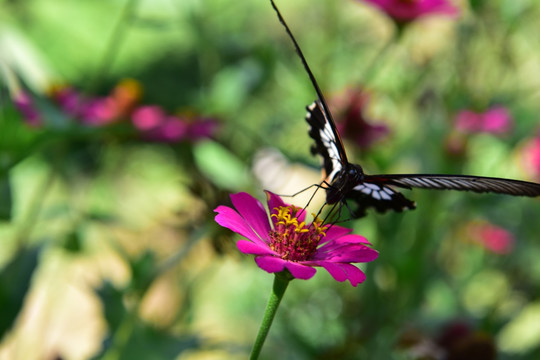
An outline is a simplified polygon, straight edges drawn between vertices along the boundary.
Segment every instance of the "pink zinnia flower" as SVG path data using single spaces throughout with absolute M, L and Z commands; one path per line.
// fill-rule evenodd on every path
M 335 225 L 324 224 L 317 218 L 310 224 L 305 223 L 305 212 L 301 209 L 292 205 L 285 204 L 280 197 L 267 191 L 267 200 L 271 222 L 262 204 L 250 195 L 246 193 L 231 194 L 231 200 L 235 209 L 221 205 L 215 210 L 218 214 L 215 219 L 218 224 L 240 234 L 248 240 L 238 240 L 237 247 L 242 253 L 255 255 L 255 261 L 260 268 L 270 273 L 275 273 L 287 270 L 296 278 L 303 279 L 310 279 L 316 272 L 315 267 L 324 267 L 334 279 L 341 282 L 348 279 L 354 287 L 365 280 L 365 273 L 350 263 L 369 262 L 377 258 L 378 252 L 369 247 L 370 243 L 362 236 L 350 234 L 351 230 Z
M 449 0 L 363 0 L 377 7 L 384 12 L 398 24 L 405 24 L 413 21 L 418 18 L 433 14 L 440 14 L 450 16 L 454 16 L 458 14 L 458 10 Z
M 360 89 L 347 89 L 343 95 L 338 96 L 331 101 L 335 107 L 337 116 L 336 119 L 338 130 L 346 138 L 356 143 L 361 149 L 366 150 L 370 148 L 374 143 L 387 136 L 391 130 L 383 123 L 374 123 L 365 116 L 365 110 L 369 101 L 369 94 Z
M 478 133 L 505 134 L 509 132 L 512 126 L 513 119 L 509 111 L 505 107 L 499 106 L 495 106 L 483 113 L 479 113 L 469 110 L 464 110 L 459 113 L 456 118 L 456 123 L 455 125 L 457 129 L 465 133 Z
M 473 242 L 483 247 L 487 250 L 493 253 L 502 255 L 512 252 L 515 243 L 515 239 L 512 233 L 505 229 L 487 222 L 476 222 L 468 225 L 468 234 Z
M 21 91 L 13 97 L 13 102 L 15 106 L 23 116 L 26 123 L 31 126 L 36 127 L 42 125 L 42 120 L 41 116 L 36 108 L 33 99 L 26 93 Z

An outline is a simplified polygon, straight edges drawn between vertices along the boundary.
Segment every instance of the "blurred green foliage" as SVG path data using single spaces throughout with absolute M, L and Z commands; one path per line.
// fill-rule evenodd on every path
M 0 302 L 2 309 L 0 357 L 54 359 L 239 359 L 247 356 L 264 309 L 273 278 L 235 250 L 233 235 L 213 222 L 215 206 L 229 203 L 228 192 L 246 191 L 263 198 L 260 181 L 271 186 L 291 177 L 296 165 L 316 175 L 320 161 L 309 154 L 310 143 L 303 114 L 316 95 L 291 44 L 267 1 L 183 0 L 0 0 L 0 240 Z M 457 173 L 527 179 L 533 177 L 521 158 L 525 144 L 538 133 L 540 44 L 537 40 L 540 4 L 532 0 L 460 1 L 462 13 L 457 19 L 432 18 L 413 23 L 397 39 L 394 23 L 360 1 L 279 1 L 278 5 L 296 36 L 327 98 L 359 85 L 370 92 L 367 116 L 385 122 L 392 134 L 365 152 L 348 141 L 349 156 L 370 172 L 402 172 Z M 416 210 L 401 214 L 371 214 L 349 225 L 372 242 L 381 256 L 364 268 L 368 280 L 357 288 L 335 281 L 322 270 L 312 280 L 292 282 L 261 356 L 267 359 L 431 359 L 420 350 L 434 347 L 451 324 L 461 324 L 470 331 L 463 341 L 497 348 L 499 359 L 537 359 L 540 355 L 538 294 L 540 290 L 539 200 L 464 193 L 415 191 L 409 195 L 419 204 Z M 105 96 L 123 78 L 137 79 L 144 91 L 139 104 L 156 104 L 170 113 L 185 111 L 218 119 L 222 127 L 217 134 L 201 142 L 161 143 L 144 141 L 127 128 L 128 120 L 105 127 L 85 126 L 61 111 L 48 95 L 52 85 L 69 85 L 90 96 Z M 456 114 L 464 108 L 481 111 L 494 104 L 504 104 L 514 117 L 514 129 L 504 136 L 478 134 L 466 135 L 461 153 L 447 151 Z M 470 241 L 467 230 L 471 222 L 487 222 L 506 229 L 516 238 L 512 253 L 496 255 Z M 17 85 L 31 94 L 47 126 L 29 127 L 10 100 Z M 287 165 L 256 175 L 252 170 L 255 153 L 265 147 L 277 148 L 287 157 Z M 314 183 L 308 177 L 295 191 Z

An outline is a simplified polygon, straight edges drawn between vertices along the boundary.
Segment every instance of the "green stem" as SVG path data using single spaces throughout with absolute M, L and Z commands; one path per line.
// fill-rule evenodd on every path
M 261 325 L 250 356 L 250 360 L 254 360 L 258 359 L 264 343 L 269 331 L 278 308 L 289 283 L 292 278 L 289 272 L 282 272 L 275 275 L 272 292 L 269 299 Z

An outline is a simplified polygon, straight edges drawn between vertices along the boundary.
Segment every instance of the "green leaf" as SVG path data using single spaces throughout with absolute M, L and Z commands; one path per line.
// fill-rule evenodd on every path
M 12 326 L 22 307 L 24 299 L 30 287 L 32 276 L 38 264 L 38 256 L 40 252 L 41 248 L 33 248 L 29 249 L 23 249 L 16 253 L 12 260 L 0 271 L 0 337 L 2 337 Z
M 114 333 L 118 328 L 127 311 L 123 302 L 123 293 L 121 289 L 117 289 L 114 285 L 107 281 L 106 280 L 96 292 L 101 301 L 103 306 L 104 316 L 109 328 L 109 333 Z
M 0 220 L 9 221 L 11 220 L 12 212 L 13 201 L 12 194 L 12 190 L 9 177 L 8 176 L 0 177 Z
M 63 244 L 63 248 L 68 252 L 73 253 L 80 253 L 82 248 L 82 237 L 79 229 L 75 229 L 69 233 L 66 237 Z
M 194 147 L 194 153 L 195 161 L 201 172 L 217 185 L 228 190 L 238 191 L 247 187 L 249 183 L 248 171 L 242 161 L 224 147 L 218 143 L 213 141 L 204 141 L 197 143 Z

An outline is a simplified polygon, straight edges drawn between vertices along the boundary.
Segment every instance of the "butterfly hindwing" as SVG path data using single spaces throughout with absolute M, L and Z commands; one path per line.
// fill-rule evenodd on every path
M 400 212 L 406 209 L 414 209 L 416 206 L 414 202 L 408 199 L 402 194 L 391 187 L 383 184 L 367 180 L 360 183 L 347 193 L 345 200 L 350 199 L 354 201 L 357 205 L 356 209 L 353 209 L 353 215 L 355 218 L 364 216 L 367 209 L 371 207 L 382 213 L 391 210 Z

